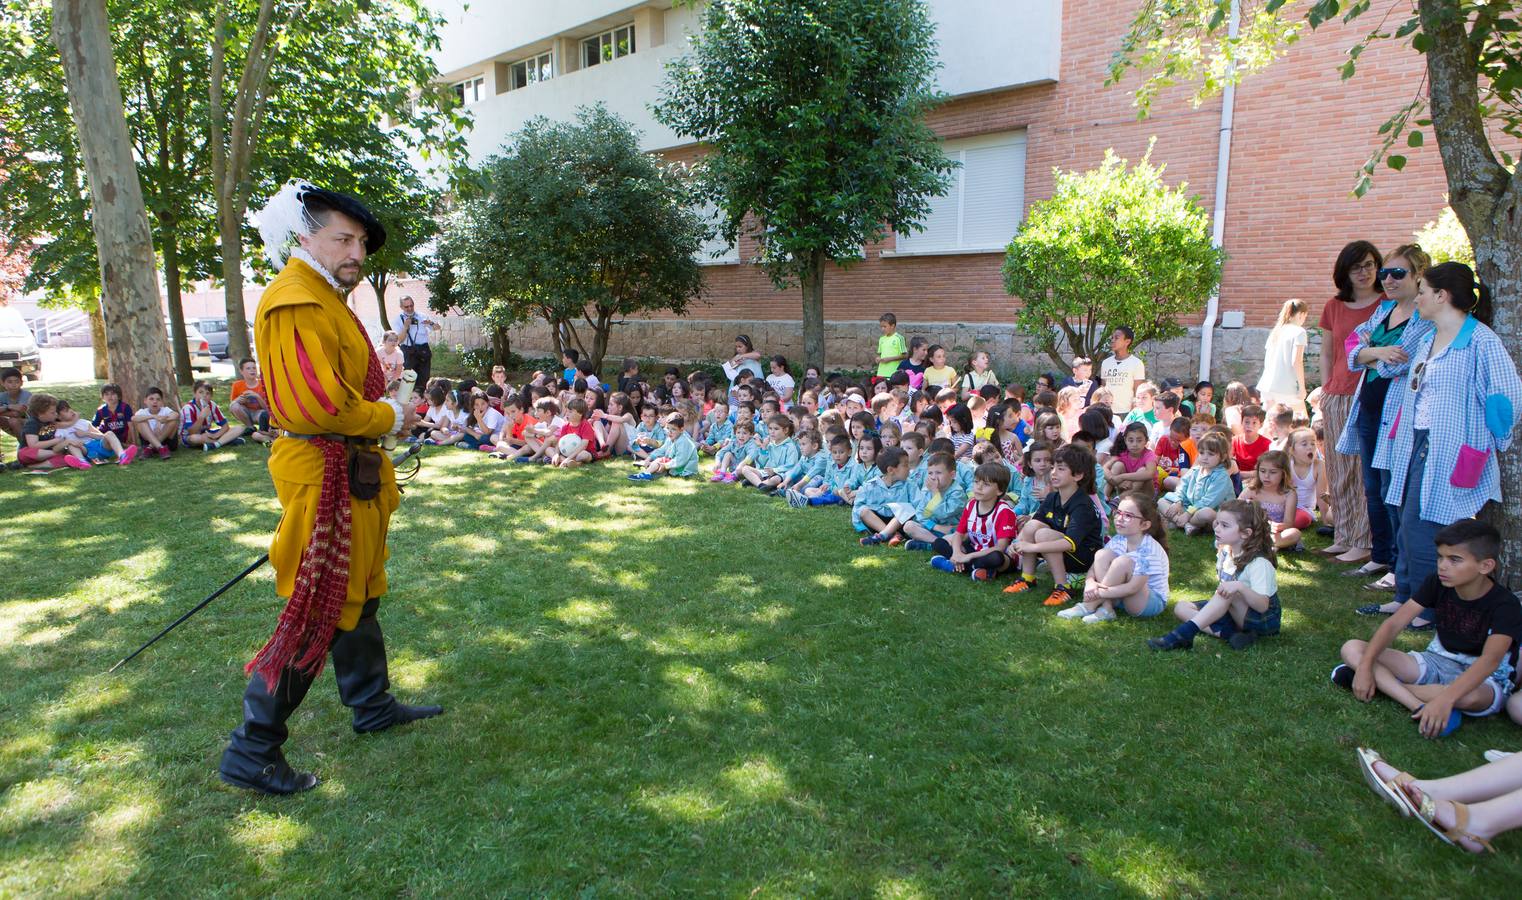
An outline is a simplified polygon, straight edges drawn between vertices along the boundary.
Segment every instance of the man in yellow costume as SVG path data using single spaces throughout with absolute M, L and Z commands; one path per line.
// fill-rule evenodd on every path
M 387 528 L 400 497 L 391 464 L 376 443 L 385 435 L 408 435 L 416 420 L 415 409 L 384 397 L 384 376 L 367 333 L 346 303 L 346 295 L 360 282 L 363 259 L 385 244 L 384 227 L 358 200 L 302 182 L 291 182 L 258 215 L 268 257 L 280 272 L 263 294 L 255 320 L 256 353 L 265 374 L 272 421 L 281 433 L 271 449 L 269 468 L 283 513 L 269 547 L 278 595 L 288 600 L 272 636 L 246 668 L 252 674 L 243 698 L 244 722 L 232 733 L 218 772 L 228 784 L 268 794 L 289 794 L 316 787 L 316 776 L 291 769 L 280 749 L 288 736 L 287 724 L 330 654 L 341 700 L 353 710 L 353 730 L 365 734 L 441 713 L 441 706 L 405 706 L 390 695 L 384 641 L 376 616 L 380 596 L 386 592 Z

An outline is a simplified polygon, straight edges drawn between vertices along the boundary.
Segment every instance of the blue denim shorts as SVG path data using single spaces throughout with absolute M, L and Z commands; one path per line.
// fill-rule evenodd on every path
M 1149 593 L 1147 606 L 1139 613 L 1135 614 L 1135 618 L 1150 618 L 1158 615 L 1166 608 L 1166 599 L 1161 592 L 1151 589 Z M 1123 604 L 1117 604 L 1116 610 L 1124 612 Z
M 1477 658 L 1447 650 L 1435 636 L 1425 651 L 1411 651 L 1407 654 L 1418 664 L 1418 677 L 1414 684 L 1429 685 L 1445 685 L 1453 682 L 1473 665 Z M 1505 705 L 1512 690 L 1512 668 L 1508 660 L 1503 659 L 1486 681 L 1494 691 L 1494 701 L 1482 711 L 1461 710 L 1466 716 L 1481 717 L 1496 713 Z

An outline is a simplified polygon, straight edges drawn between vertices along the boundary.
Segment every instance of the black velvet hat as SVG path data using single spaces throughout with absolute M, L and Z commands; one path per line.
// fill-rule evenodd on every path
M 299 199 L 309 214 L 315 215 L 322 212 L 335 211 L 349 217 L 362 225 L 365 231 L 365 248 L 367 254 L 373 254 L 384 246 L 386 239 L 386 230 L 377 217 L 360 201 L 352 196 L 307 185 L 299 192 Z

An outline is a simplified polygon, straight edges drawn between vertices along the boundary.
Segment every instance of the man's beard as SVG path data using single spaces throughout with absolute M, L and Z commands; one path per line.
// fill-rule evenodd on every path
M 338 270 L 330 273 L 337 282 L 347 289 L 352 290 L 359 284 L 362 279 L 362 269 L 358 266 L 340 266 Z M 352 270 L 352 278 L 347 276 Z

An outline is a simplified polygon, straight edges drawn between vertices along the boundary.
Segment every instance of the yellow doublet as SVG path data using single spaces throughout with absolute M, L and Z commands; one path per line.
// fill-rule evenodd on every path
M 329 433 L 376 439 L 391 430 L 396 415 L 389 403 L 365 401 L 362 393 L 371 351 L 370 341 L 349 311 L 342 296 L 302 259 L 292 259 L 264 292 L 255 319 L 255 340 L 275 425 L 300 435 Z M 308 441 L 281 436 L 273 445 L 269 468 L 283 513 L 270 544 L 270 561 L 275 570 L 277 594 L 288 599 L 293 592 L 297 571 L 312 531 L 321 490 L 323 454 Z M 365 600 L 386 593 L 386 539 L 390 516 L 400 502 L 393 469 L 388 457 L 382 463 L 380 495 L 368 502 L 348 497 L 353 521 L 347 599 L 337 626 L 341 631 L 354 629 Z

